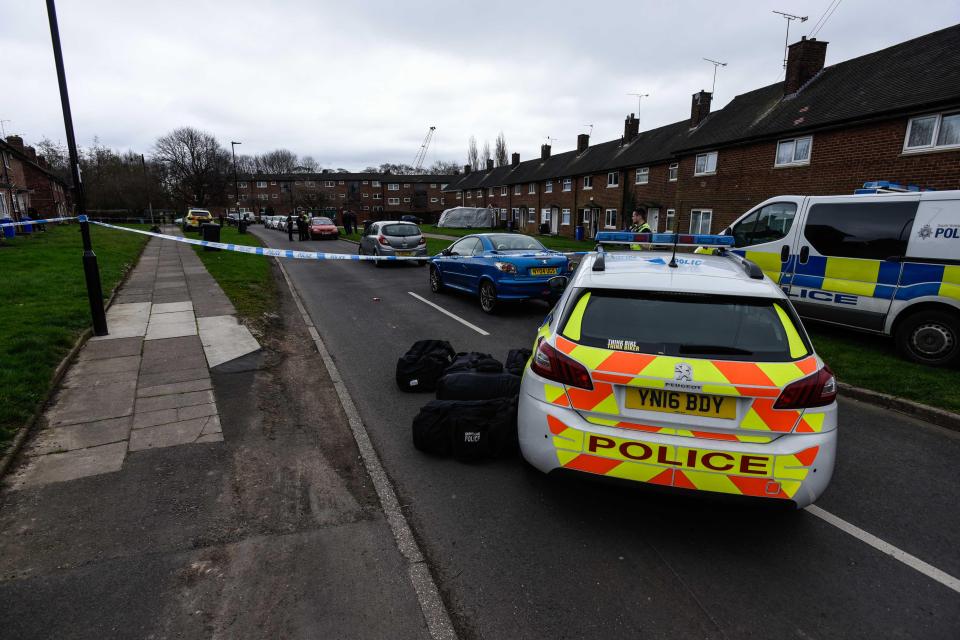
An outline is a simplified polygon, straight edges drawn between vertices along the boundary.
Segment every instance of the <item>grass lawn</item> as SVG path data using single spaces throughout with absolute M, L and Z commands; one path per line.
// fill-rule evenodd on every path
M 234 305 L 239 315 L 245 319 L 252 330 L 261 335 L 266 322 L 265 315 L 277 311 L 277 293 L 271 271 L 271 259 L 252 255 L 228 251 L 206 251 L 194 245 L 194 249 L 207 269 L 216 280 Z M 250 246 L 262 246 L 260 240 L 252 233 L 240 234 L 235 227 L 227 226 L 221 229 L 221 242 Z
M 82 332 L 92 325 L 81 262 L 82 250 L 79 225 L 48 226 L 47 233 L 36 233 L 0 243 L 0 272 L 5 276 L 0 309 L 0 451 L 17 430 L 29 420 L 40 401 L 45 400 L 54 370 Z M 149 237 L 90 225 L 92 244 L 97 255 L 104 295 L 108 296 L 137 258 Z
M 960 369 L 934 368 L 912 363 L 900 358 L 894 353 L 892 340 L 878 336 L 840 329 L 810 322 L 805 324 L 818 353 L 828 364 L 840 381 L 856 386 L 908 399 L 955 412 L 960 412 Z

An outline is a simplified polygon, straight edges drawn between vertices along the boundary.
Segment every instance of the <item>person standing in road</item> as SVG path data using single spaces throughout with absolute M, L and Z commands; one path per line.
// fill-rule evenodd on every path
M 631 232 L 638 233 L 651 233 L 651 229 L 646 219 L 646 211 L 641 208 L 633 210 L 632 219 L 632 224 L 629 229 Z
M 307 238 L 305 236 L 306 224 L 305 219 L 303 214 L 297 215 L 296 223 L 298 235 L 298 241 L 303 241 Z
M 286 226 L 288 237 L 288 241 L 293 241 L 293 233 L 294 223 L 292 214 L 288 214 L 286 222 Z

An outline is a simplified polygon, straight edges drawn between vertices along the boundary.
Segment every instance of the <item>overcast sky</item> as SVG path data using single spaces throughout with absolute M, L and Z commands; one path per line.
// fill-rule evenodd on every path
M 640 109 L 641 130 L 688 118 L 691 93 L 711 85 L 713 68 L 704 57 L 729 63 L 718 74 L 714 108 L 724 105 L 737 94 L 781 80 L 785 22 L 772 8 L 811 17 L 806 23 L 792 23 L 790 42 L 808 34 L 832 0 L 735 1 L 705 2 L 487 0 L 480 2 L 269 0 L 59 0 L 59 21 L 78 143 L 88 146 L 95 136 L 109 146 L 149 153 L 155 138 L 176 127 L 188 125 L 210 131 L 224 143 L 243 141 L 242 151 L 255 154 L 279 147 L 314 156 L 323 167 L 357 169 L 387 161 L 411 163 L 430 125 L 438 127 L 426 160 L 464 161 L 469 135 L 492 142 L 502 129 L 510 149 L 529 159 L 549 135 L 557 152 L 575 147 L 576 135 L 593 127 L 593 142 L 620 136 L 625 115 L 638 109 L 631 92 L 648 93 Z M 65 139 L 45 6 L 40 0 L 9 0 L 0 23 L 0 52 L 5 63 L 0 115 L 7 133 L 21 134 L 28 144 L 44 138 Z M 926 0 L 910 8 L 893 0 L 843 0 L 816 37 L 829 41 L 827 65 L 862 55 L 960 22 L 960 1 Z

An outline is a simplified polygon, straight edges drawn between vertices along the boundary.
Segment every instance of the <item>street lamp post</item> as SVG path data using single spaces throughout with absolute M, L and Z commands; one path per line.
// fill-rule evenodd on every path
M 77 215 L 81 218 L 80 226 L 83 248 L 83 265 L 89 304 L 93 323 L 94 334 L 98 336 L 108 335 L 99 270 L 96 256 L 92 249 L 89 227 L 86 217 L 85 198 L 73 125 L 62 54 L 54 0 L 46 0 L 47 9 L 60 94 L 67 141 L 69 152 Z
M 238 224 L 239 226 L 240 212 L 240 202 L 238 182 L 236 163 L 235 146 L 243 143 L 241 142 L 231 141 L 231 147 L 233 162 L 233 170 L 235 185 L 235 191 L 236 205 L 238 217 Z
M 146 166 L 145 165 L 145 158 L 143 154 L 141 154 L 141 163 L 143 172 L 144 182 L 144 186 L 148 200 L 148 205 L 151 223 L 151 226 L 155 226 L 154 218 L 152 208 L 152 202 L 150 198 L 149 183 Z

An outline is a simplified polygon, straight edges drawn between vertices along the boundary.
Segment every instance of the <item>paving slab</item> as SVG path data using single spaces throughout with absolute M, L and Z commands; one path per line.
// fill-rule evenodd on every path
M 131 431 L 129 448 L 131 452 L 147 449 L 195 443 L 203 435 L 220 435 L 218 418 L 214 417 L 205 417 L 148 427 Z M 208 429 L 208 425 L 215 420 L 216 426 Z
M 134 414 L 132 422 L 132 428 L 137 429 L 175 422 L 179 421 L 178 413 L 178 409 L 174 408 L 151 411 L 141 412 Z
M 16 488 L 31 487 L 107 473 L 117 472 L 121 469 L 127 450 L 128 443 L 124 441 L 95 447 L 41 456 L 32 459 L 32 463 L 21 468 L 15 477 L 12 484 Z
M 152 325 L 163 324 L 182 323 L 195 321 L 195 317 L 192 310 L 186 310 L 184 311 L 179 311 L 156 314 L 151 314 L 148 326 L 148 334 Z M 180 303 L 166 303 L 169 304 L 182 304 Z
M 102 373 L 92 374 L 86 373 L 80 369 L 70 368 L 61 383 L 61 387 L 65 389 L 72 388 L 85 388 L 92 394 L 97 394 L 108 388 L 118 384 L 123 384 L 136 377 L 136 371 L 125 371 L 109 373 Z
M 58 395 L 55 404 L 47 413 L 48 424 L 55 426 L 91 422 L 130 415 L 134 409 L 136 378 L 132 377 L 124 381 L 115 383 L 98 389 L 96 393 L 82 386 L 62 389 Z
M 189 300 L 184 302 L 164 303 L 158 304 L 154 304 L 151 311 L 152 316 L 160 314 L 164 314 L 188 311 L 193 311 L 193 303 Z
M 212 384 L 209 377 L 201 379 L 150 386 L 139 386 L 137 390 L 137 397 L 142 398 L 207 390 L 212 389 Z
M 189 336 L 185 337 L 158 340 L 145 341 L 141 366 L 141 375 L 165 372 L 186 369 L 207 369 L 207 363 L 199 336 Z
M 185 369 L 177 369 L 154 373 L 145 374 L 141 372 L 139 379 L 139 386 L 146 387 L 196 380 L 202 380 L 209 377 L 209 372 L 205 365 L 201 368 Z
M 89 360 L 79 360 L 71 369 L 71 374 L 86 375 L 111 374 L 125 372 L 131 372 L 134 374 L 139 370 L 141 357 L 138 353 L 137 355 L 133 355 Z
M 139 355 L 142 347 L 142 337 L 119 338 L 110 340 L 95 342 L 88 342 L 78 355 L 78 361 Z
M 194 320 L 165 323 L 151 323 L 148 328 L 145 338 L 147 341 L 186 336 L 197 335 L 197 326 Z
M 31 456 L 44 455 L 99 446 L 105 444 L 128 440 L 131 429 L 132 416 L 127 417 L 111 419 L 88 423 L 84 423 L 42 430 L 26 451 L 26 455 Z
M 106 316 L 109 334 L 105 336 L 98 336 L 91 338 L 92 342 L 145 335 L 149 318 L 151 302 L 132 302 L 131 303 L 115 304 L 108 309 Z
M 260 345 L 247 328 L 238 322 L 237 317 L 230 315 L 203 317 L 197 319 L 202 344 L 209 366 L 214 367 L 256 351 L 260 349 Z
M 136 399 L 136 412 L 138 413 L 212 403 L 215 402 L 212 390 L 200 391 Z
M 177 408 L 178 414 L 178 419 L 182 420 L 210 416 L 217 415 L 218 411 L 215 403 L 207 403 L 181 407 Z

